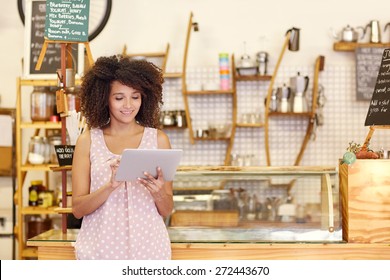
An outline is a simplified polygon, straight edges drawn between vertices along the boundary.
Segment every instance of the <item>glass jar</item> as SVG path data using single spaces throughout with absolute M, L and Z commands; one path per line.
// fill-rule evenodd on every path
M 226 190 L 222 189 L 224 190 L 213 190 L 211 196 L 212 203 L 213 207 L 213 210 L 234 210 L 234 197 L 232 194 L 230 190 Z
M 57 153 L 56 155 L 55 147 L 56 145 L 60 145 L 62 144 L 62 140 L 61 135 L 52 135 L 49 137 L 50 153 L 50 163 L 58 164 Z
M 46 143 L 44 137 L 38 136 L 34 136 L 30 138 L 29 146 L 28 159 L 29 163 L 34 164 L 43 164 L 47 158 L 48 152 L 47 153 L 48 148 L 47 141 Z
M 53 206 L 54 191 L 45 190 L 41 192 L 40 192 L 38 196 L 38 206 L 42 208 L 47 208 Z
M 54 92 L 51 92 L 49 87 L 44 87 L 34 86 L 33 92 L 31 94 L 31 121 L 49 121 L 51 116 L 54 115 L 54 108 L 56 100 Z

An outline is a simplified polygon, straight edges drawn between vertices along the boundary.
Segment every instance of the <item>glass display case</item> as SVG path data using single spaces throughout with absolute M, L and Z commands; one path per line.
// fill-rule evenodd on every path
M 298 166 L 282 167 L 257 167 L 206 166 L 202 167 L 181 167 L 177 173 L 174 182 L 174 212 L 166 220 L 172 243 L 203 243 L 207 242 L 240 243 L 310 242 L 333 243 L 342 242 L 342 230 L 338 175 L 337 169 L 333 167 L 302 167 Z

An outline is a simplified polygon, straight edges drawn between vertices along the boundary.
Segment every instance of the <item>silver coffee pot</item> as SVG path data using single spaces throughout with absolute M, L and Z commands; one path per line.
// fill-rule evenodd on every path
M 308 88 L 309 82 L 309 77 L 300 75 L 299 71 L 296 76 L 290 78 L 290 86 L 293 96 L 293 98 L 292 111 L 296 113 L 307 112 L 308 110 L 308 101 L 306 96 L 306 92 Z
M 368 28 L 372 29 L 371 30 L 370 37 L 370 43 L 381 43 L 381 31 L 378 20 L 371 20 L 366 26 L 364 29 L 364 36 L 366 33 Z
M 285 113 L 290 112 L 290 102 L 289 102 L 291 91 L 290 87 L 287 87 L 286 84 L 283 84 L 283 86 L 277 88 L 278 102 L 278 112 L 280 112 Z

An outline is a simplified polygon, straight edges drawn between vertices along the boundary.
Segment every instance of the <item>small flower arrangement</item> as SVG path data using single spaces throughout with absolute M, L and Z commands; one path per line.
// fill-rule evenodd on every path
M 352 142 L 349 142 L 349 145 L 347 149 L 345 149 L 349 152 L 351 152 L 355 154 L 361 150 L 362 146 L 360 144 L 353 142 L 355 141 L 350 141 Z
M 361 146 L 360 144 L 353 142 L 355 141 L 350 141 L 347 149 L 347 153 L 353 153 L 357 159 L 378 159 L 380 155 L 369 148 L 369 143 L 366 145 Z M 348 156 L 351 157 L 351 155 Z

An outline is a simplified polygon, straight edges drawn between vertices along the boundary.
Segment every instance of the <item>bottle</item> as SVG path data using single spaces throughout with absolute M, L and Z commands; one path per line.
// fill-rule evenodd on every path
M 39 194 L 43 189 L 43 181 L 41 180 L 33 180 L 35 181 L 31 181 L 31 185 L 29 188 L 29 206 L 38 206 L 38 202 Z
M 176 113 L 176 126 L 181 128 L 185 128 L 187 126 L 186 124 L 185 111 L 179 110 Z
M 246 215 L 246 219 L 252 221 L 250 220 L 255 220 L 256 216 L 256 195 L 254 194 L 250 194 L 248 199 Z

